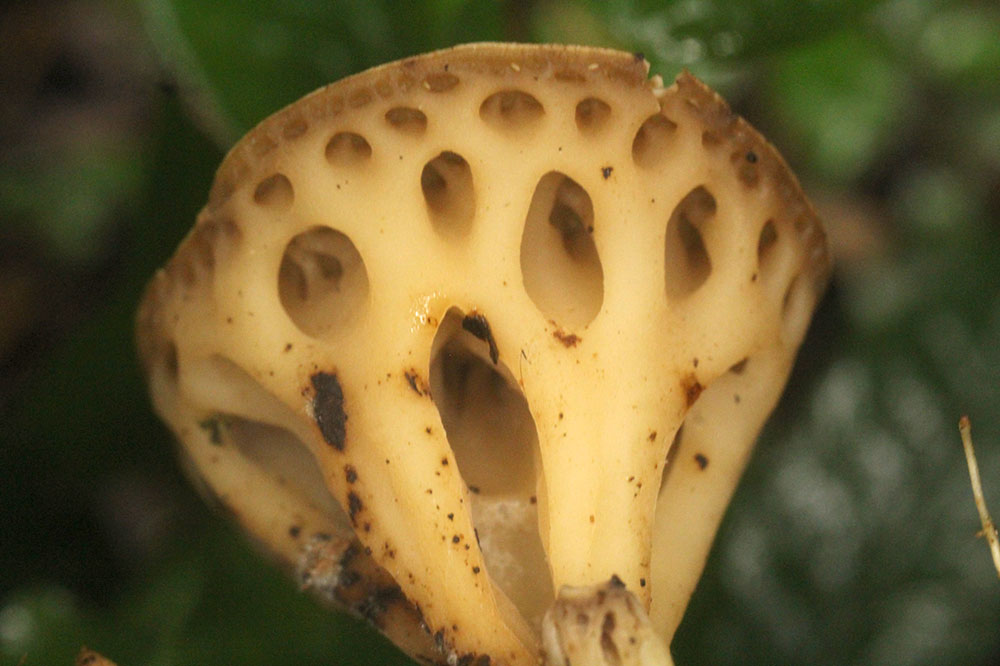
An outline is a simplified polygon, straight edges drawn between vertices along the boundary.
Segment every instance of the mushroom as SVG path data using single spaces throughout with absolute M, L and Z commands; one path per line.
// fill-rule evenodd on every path
M 611 633 L 560 631 L 567 603 L 610 603 L 668 646 L 704 565 L 714 534 L 759 431 L 781 392 L 830 268 L 824 232 L 811 206 L 777 151 L 701 82 L 685 71 L 667 88 L 640 55 L 583 47 L 482 44 L 457 47 L 377 67 L 321 89 L 264 120 L 228 153 L 192 232 L 149 286 L 138 314 L 138 341 L 155 408 L 175 433 L 191 475 L 273 555 L 298 571 L 301 583 L 371 621 L 409 654 L 425 663 L 527 665 L 539 660 L 544 616 L 549 659 L 583 635 L 600 642 Z

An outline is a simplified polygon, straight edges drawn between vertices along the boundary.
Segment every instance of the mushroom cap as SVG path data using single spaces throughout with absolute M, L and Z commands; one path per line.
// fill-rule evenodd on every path
M 700 574 L 719 522 L 758 433 L 780 394 L 831 268 L 825 237 L 817 216 L 779 153 L 715 94 L 686 71 L 667 89 L 639 55 L 582 47 L 475 43 L 380 66 L 320 89 L 263 121 L 228 153 L 193 230 L 148 287 L 138 315 L 138 342 L 156 410 L 176 434 L 191 474 L 273 554 L 298 570 L 302 583 L 373 622 L 410 654 L 430 663 L 536 663 L 540 620 L 562 586 L 594 586 L 616 575 L 649 612 L 656 631 L 669 642 Z

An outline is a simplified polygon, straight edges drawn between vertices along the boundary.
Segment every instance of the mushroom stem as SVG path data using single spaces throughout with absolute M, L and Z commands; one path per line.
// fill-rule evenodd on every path
M 962 416 L 959 423 L 959 427 L 968 466 L 975 501 L 982 525 L 982 529 L 978 536 L 985 536 L 989 545 L 994 565 L 1000 578 L 1000 536 L 987 508 L 981 485 L 980 475 L 971 437 L 971 424 L 967 416 Z
M 565 586 L 561 588 L 557 600 L 546 614 L 542 624 L 542 665 L 548 666 L 673 666 L 673 662 L 665 643 L 653 629 L 648 616 L 639 600 L 616 575 L 607 582 L 598 585 L 577 587 Z

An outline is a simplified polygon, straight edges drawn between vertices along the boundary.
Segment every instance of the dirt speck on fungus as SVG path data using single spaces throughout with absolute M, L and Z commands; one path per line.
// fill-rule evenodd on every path
M 324 372 L 316 372 L 311 378 L 314 394 L 312 405 L 313 414 L 322 435 L 325 441 L 339 451 L 343 451 L 345 447 L 347 415 L 344 410 L 344 397 L 341 386 L 335 374 Z

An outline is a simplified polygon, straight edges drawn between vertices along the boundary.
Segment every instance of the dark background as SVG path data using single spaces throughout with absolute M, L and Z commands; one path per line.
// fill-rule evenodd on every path
M 0 664 L 68 664 L 83 643 L 126 665 L 406 664 L 406 660 L 358 622 L 327 613 L 269 566 L 241 535 L 205 507 L 179 471 L 170 437 L 151 412 L 135 362 L 131 320 L 143 284 L 192 224 L 224 151 L 258 120 L 316 87 L 378 63 L 457 43 L 481 40 L 559 41 L 614 46 L 643 53 L 668 81 L 683 66 L 715 86 L 784 152 L 824 215 L 838 260 L 832 286 L 815 320 L 783 402 L 768 427 L 719 536 L 706 573 L 674 645 L 678 664 L 1000 664 L 1000 585 L 982 540 L 955 423 L 963 412 L 972 416 L 987 498 L 1000 509 L 1000 7 L 988 1 L 724 0 L 508 0 L 340 0 L 168 0 L 0 2 Z

